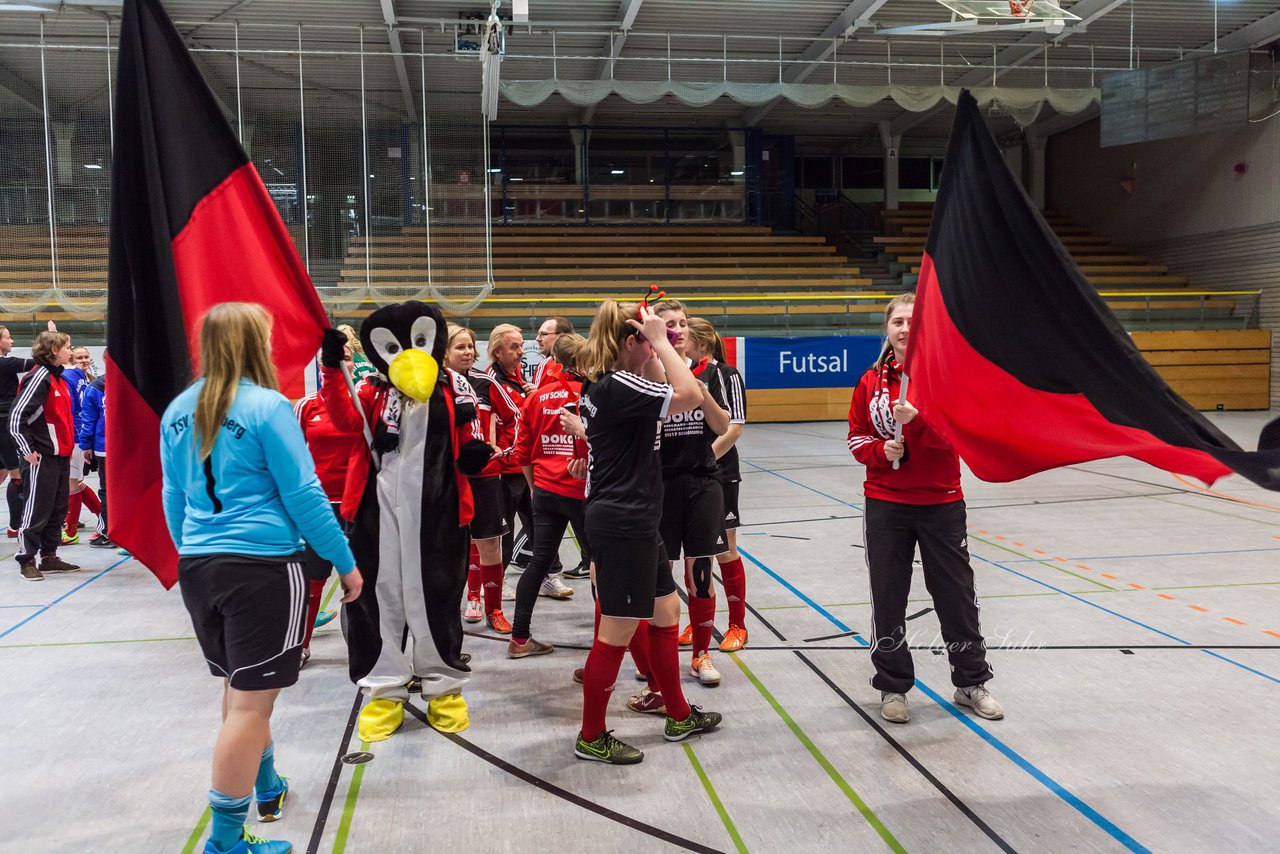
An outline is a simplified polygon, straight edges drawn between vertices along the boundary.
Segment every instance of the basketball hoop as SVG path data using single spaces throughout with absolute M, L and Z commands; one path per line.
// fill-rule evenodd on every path
M 1035 0 L 1008 0 L 1011 16 L 1022 18 L 1027 18 L 1031 16 L 1035 4 Z

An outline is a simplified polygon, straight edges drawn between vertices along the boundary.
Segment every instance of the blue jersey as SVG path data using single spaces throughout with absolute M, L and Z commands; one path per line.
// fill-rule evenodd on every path
M 233 402 L 221 426 L 210 458 L 201 461 L 194 412 L 204 380 L 199 380 L 172 401 L 161 421 L 161 458 L 163 473 L 163 504 L 169 531 L 179 554 L 189 556 L 225 553 L 269 557 L 285 557 L 301 550 L 303 538 L 343 575 L 354 568 L 355 560 L 316 475 L 313 462 L 289 402 L 283 395 L 241 379 Z

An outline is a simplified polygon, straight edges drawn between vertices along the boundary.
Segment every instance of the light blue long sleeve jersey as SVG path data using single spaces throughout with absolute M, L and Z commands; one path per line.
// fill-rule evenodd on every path
M 291 555 L 301 550 L 303 534 L 313 549 L 344 575 L 355 567 L 354 557 L 316 475 L 314 463 L 288 400 L 280 393 L 259 387 L 243 377 L 208 461 L 200 461 L 194 415 L 203 380 L 198 381 L 170 402 L 161 421 L 161 458 L 163 474 L 163 507 L 169 531 L 180 555 L 237 554 L 270 557 Z

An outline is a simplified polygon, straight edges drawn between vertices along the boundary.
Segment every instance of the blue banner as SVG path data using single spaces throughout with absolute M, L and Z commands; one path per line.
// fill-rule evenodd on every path
M 738 363 L 743 370 L 745 385 L 750 389 L 787 389 L 852 387 L 881 353 L 883 338 L 876 336 L 822 336 L 816 337 L 774 338 L 750 337 L 742 341 L 746 356 L 739 354 Z

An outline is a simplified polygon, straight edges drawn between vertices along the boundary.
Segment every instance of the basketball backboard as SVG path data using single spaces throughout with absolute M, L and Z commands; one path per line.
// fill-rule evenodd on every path
M 1018 14 L 1008 0 L 936 0 L 961 19 L 976 21 L 982 20 L 995 21 L 1058 21 L 1067 22 L 1080 20 L 1080 18 L 1061 8 L 1058 3 L 1051 0 L 1032 0 L 1025 14 Z M 1025 8 L 1028 4 L 1021 0 L 1012 5 Z

